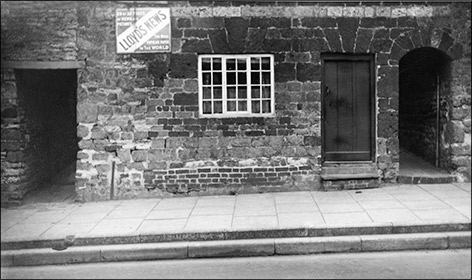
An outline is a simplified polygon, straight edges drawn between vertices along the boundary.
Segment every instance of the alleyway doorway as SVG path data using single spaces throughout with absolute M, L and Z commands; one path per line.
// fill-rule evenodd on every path
M 74 200 L 75 194 L 75 185 L 76 159 L 78 148 L 76 108 L 77 104 L 77 69 L 60 69 L 56 70 L 44 69 L 39 70 L 25 69 L 17 69 L 15 73 L 19 93 L 23 97 L 24 107 L 26 133 L 29 138 L 25 151 L 27 170 L 27 183 L 31 185 L 30 190 L 24 197 L 23 202 L 27 204 L 37 202 L 70 202 Z
M 399 62 L 399 130 L 400 152 L 400 180 L 404 177 L 417 178 L 415 183 L 426 182 L 435 183 L 433 177 L 447 178 L 449 179 L 441 179 L 436 183 L 452 180 L 452 176 L 447 173 L 449 155 L 446 143 L 446 132 L 445 127 L 449 118 L 448 113 L 451 102 L 450 91 L 450 59 L 445 53 L 434 48 L 421 48 L 408 52 Z

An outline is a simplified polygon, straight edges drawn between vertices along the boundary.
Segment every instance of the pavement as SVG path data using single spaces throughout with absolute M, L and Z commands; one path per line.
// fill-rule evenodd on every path
M 17 266 L 136 260 L 253 256 L 378 251 L 471 248 L 471 183 L 451 183 L 447 184 L 387 185 L 380 188 L 331 192 L 310 191 L 171 198 L 126 200 L 80 203 L 36 203 L 13 208 L 1 209 L 1 255 L 2 266 Z

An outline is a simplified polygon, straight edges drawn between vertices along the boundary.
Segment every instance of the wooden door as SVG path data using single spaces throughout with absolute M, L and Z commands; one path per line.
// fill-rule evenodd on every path
M 322 56 L 323 66 L 323 97 L 322 101 L 323 105 L 322 113 L 323 157 L 323 161 L 373 161 L 374 157 L 374 96 L 374 76 L 373 57 L 369 55 L 351 55 L 337 54 Z

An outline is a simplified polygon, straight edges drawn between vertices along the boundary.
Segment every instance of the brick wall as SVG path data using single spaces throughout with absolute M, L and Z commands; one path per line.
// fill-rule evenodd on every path
M 457 103 L 452 111 L 460 120 L 450 122 L 448 136 L 453 135 L 455 166 L 459 174 L 470 173 L 470 157 L 461 152 L 470 148 L 470 72 L 470 34 L 470 4 L 422 4 L 408 5 L 369 3 L 351 4 L 305 2 L 284 4 L 264 3 L 257 5 L 235 2 L 170 2 L 172 33 L 172 53 L 117 55 L 115 51 L 114 14 L 116 8 L 126 8 L 127 4 L 116 2 L 91 2 L 66 8 L 76 11 L 77 20 L 72 16 L 70 20 L 78 60 L 86 60 L 87 67 L 78 71 L 77 110 L 79 144 L 76 191 L 83 200 L 108 199 L 113 184 L 115 197 L 124 198 L 240 192 L 253 192 L 269 190 L 319 189 L 321 143 L 320 116 L 321 75 L 320 52 L 376 53 L 377 89 L 377 155 L 378 169 L 384 181 L 395 181 L 398 171 L 399 150 L 398 135 L 398 65 L 400 58 L 413 48 L 433 47 L 441 50 L 453 59 L 451 91 Z M 276 117 L 266 118 L 198 119 L 197 54 L 212 54 L 269 53 L 275 55 L 275 75 Z M 39 48 L 47 53 L 51 39 L 28 51 L 35 53 Z M 64 49 L 56 58 L 69 59 Z M 15 7 L 1 13 L 13 16 Z M 135 6 L 160 6 L 151 2 Z M 60 9 L 58 5 L 48 12 L 53 13 Z M 2 31 L 7 20 L 2 15 Z M 458 110 L 465 110 L 469 113 L 460 114 Z M 26 6 L 21 12 L 28 13 Z

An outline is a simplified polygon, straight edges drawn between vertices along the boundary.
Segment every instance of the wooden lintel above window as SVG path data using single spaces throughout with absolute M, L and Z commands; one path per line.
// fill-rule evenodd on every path
M 85 61 L 1 61 L 1 68 L 4 69 L 77 69 L 86 67 Z

